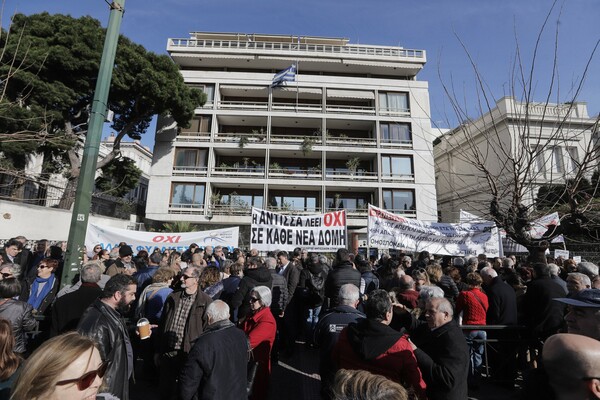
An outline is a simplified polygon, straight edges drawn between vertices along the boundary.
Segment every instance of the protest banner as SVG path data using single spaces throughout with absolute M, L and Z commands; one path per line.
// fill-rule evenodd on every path
M 568 250 L 564 250 L 556 249 L 558 250 L 554 250 L 554 258 L 557 259 L 557 258 L 562 257 L 563 260 L 565 260 L 569 259 L 569 254 L 570 254 Z
M 413 252 L 427 251 L 432 254 L 458 256 L 474 256 L 480 254 L 485 254 L 489 257 L 499 257 L 499 244 L 498 231 L 494 229 L 494 225 L 489 223 L 464 223 L 456 224 L 427 222 L 405 218 L 369 204 L 368 225 L 368 242 L 370 247 L 406 250 Z
M 238 246 L 239 231 L 239 227 L 234 227 L 215 230 L 211 230 L 195 232 L 175 233 L 135 231 L 110 227 L 104 227 L 93 224 L 88 224 L 85 243 L 88 250 L 99 244 L 105 249 L 110 250 L 118 245 L 119 242 L 125 242 L 132 247 L 134 252 L 145 250 L 151 253 L 157 248 L 163 251 L 166 249 L 174 249 L 180 252 L 186 251 L 190 244 L 195 243 L 202 247 L 209 246 L 222 246 L 231 250 Z
M 482 218 L 476 215 L 460 209 L 459 223 L 486 223 L 492 225 L 494 230 L 493 234 L 497 235 L 499 241 L 498 245 L 499 251 L 498 257 L 504 257 L 504 242 L 506 239 L 506 233 L 503 229 L 501 230 L 497 227 L 493 221 L 489 221 Z
M 323 214 L 298 216 L 281 214 L 256 208 L 252 208 L 251 236 L 250 241 L 251 247 L 260 251 L 284 250 L 291 251 L 296 247 L 300 247 L 309 251 L 332 252 L 347 247 L 347 231 L 345 210 L 336 211 Z

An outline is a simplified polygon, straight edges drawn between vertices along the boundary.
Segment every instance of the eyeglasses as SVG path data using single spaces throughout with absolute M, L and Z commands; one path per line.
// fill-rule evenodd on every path
M 45 268 L 49 268 L 49 266 L 45 264 L 42 264 L 38 265 L 38 268 L 44 269 Z
M 192 276 L 184 275 L 181 276 L 181 278 L 184 280 L 188 280 L 186 279 L 194 278 Z
M 251 303 L 255 303 L 255 302 L 259 301 L 259 299 L 254 297 L 251 297 L 250 300 Z
M 73 383 L 76 383 L 79 391 L 82 391 L 90 387 L 93 383 L 97 376 L 101 378 L 103 377 L 106 371 L 108 364 L 107 360 L 99 366 L 97 370 L 91 371 L 85 374 L 78 378 L 60 381 L 56 383 L 57 386 L 61 385 L 65 385 Z
M 13 276 L 11 273 L 0 273 L 1 274 L 3 278 L 9 278 Z

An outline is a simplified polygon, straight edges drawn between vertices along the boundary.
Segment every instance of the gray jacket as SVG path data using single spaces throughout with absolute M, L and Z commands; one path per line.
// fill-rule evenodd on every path
M 8 298 L 4 303 L 0 304 L 0 317 L 11 322 L 12 327 L 15 338 L 15 346 L 14 351 L 18 353 L 24 353 L 26 350 L 26 343 L 25 332 L 34 330 L 36 326 L 36 321 L 32 313 L 33 309 L 32 306 L 25 302 Z

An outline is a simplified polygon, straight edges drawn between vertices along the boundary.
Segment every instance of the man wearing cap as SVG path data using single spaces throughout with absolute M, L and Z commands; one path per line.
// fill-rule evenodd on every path
M 112 277 L 113 276 L 122 273 L 128 275 L 133 275 L 136 271 L 135 265 L 132 261 L 133 252 L 132 248 L 128 245 L 122 245 L 119 249 L 119 256 L 111 266 L 106 269 L 106 274 Z
M 587 289 L 578 292 L 569 298 L 557 298 L 555 300 L 568 305 L 568 311 L 565 317 L 568 329 L 568 333 L 577 334 L 587 336 L 600 341 L 600 289 Z

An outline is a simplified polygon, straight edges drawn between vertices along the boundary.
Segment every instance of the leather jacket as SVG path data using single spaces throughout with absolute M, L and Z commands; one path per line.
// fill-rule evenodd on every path
M 114 309 L 97 298 L 92 304 L 84 313 L 77 328 L 78 332 L 93 339 L 97 342 L 102 360 L 109 360 L 109 364 L 103 380 L 108 392 L 123 400 L 129 400 L 129 378 L 126 342 L 129 338 L 125 323 L 121 315 Z
M 26 344 L 25 331 L 32 331 L 36 326 L 36 321 L 32 314 L 33 310 L 32 306 L 25 302 L 11 299 L 7 299 L 4 303 L 0 304 L 0 318 L 8 320 L 11 323 L 15 337 L 15 344 L 14 351 L 18 353 L 24 353 L 26 350 Z

